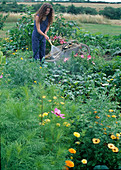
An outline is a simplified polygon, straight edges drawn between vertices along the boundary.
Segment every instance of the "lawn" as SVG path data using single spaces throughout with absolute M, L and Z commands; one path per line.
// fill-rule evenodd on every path
M 83 29 L 92 33 L 97 33 L 106 34 L 113 35 L 117 35 L 121 34 L 121 26 L 115 25 L 111 25 L 97 24 L 83 23 L 81 23 L 82 29 Z

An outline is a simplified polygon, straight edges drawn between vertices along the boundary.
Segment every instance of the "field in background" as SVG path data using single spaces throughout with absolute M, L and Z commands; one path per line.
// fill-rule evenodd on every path
M 69 3 L 65 2 L 67 3 L 61 3 L 59 2 L 57 3 L 58 2 L 52 4 L 60 4 L 66 6 L 72 5 L 72 4 L 76 7 L 82 6 L 85 7 L 89 7 L 97 9 L 97 11 L 104 9 L 106 7 L 121 8 L 121 4 L 116 4 L 102 3 Z M 23 2 L 18 2 L 18 4 L 24 4 L 28 5 L 41 4 L 42 2 L 27 3 Z

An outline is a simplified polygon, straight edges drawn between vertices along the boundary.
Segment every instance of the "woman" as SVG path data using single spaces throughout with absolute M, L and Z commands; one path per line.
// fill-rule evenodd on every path
M 46 41 L 47 40 L 49 40 L 49 37 L 47 35 L 48 29 L 49 31 L 50 24 L 52 24 L 53 20 L 53 16 L 54 12 L 51 4 L 47 3 L 45 3 L 45 5 L 44 3 L 36 13 L 35 16 L 34 25 L 34 29 L 32 35 L 32 48 L 34 57 L 37 61 L 38 58 L 41 62 L 43 57 L 44 58 L 45 57 Z

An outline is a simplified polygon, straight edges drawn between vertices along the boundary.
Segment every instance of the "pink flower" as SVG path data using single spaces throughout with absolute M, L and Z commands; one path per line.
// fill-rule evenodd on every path
M 81 58 L 84 58 L 84 55 L 81 55 Z
M 92 64 L 94 64 L 95 66 L 95 64 L 92 60 Z
M 3 78 L 3 75 L 1 74 L 0 78 Z
M 69 60 L 69 58 L 65 58 L 64 61 L 65 62 Z
M 55 114 L 57 116 L 61 117 L 63 119 L 66 117 L 62 117 L 65 115 L 60 113 L 62 112 L 58 109 L 56 108 L 55 107 L 54 112 L 52 110 L 51 112 Z
M 87 57 L 88 59 L 87 60 L 91 59 L 91 55 L 88 55 Z
M 56 35 L 53 37 L 54 40 L 58 38 Z
M 78 53 L 77 53 L 73 56 L 76 57 L 78 56 Z

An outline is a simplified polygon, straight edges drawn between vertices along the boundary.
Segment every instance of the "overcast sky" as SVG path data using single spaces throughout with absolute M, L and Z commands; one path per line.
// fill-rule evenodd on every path
M 97 1 L 109 2 L 121 2 L 121 0 L 89 0 L 92 1 L 96 1 L 99 2 Z

